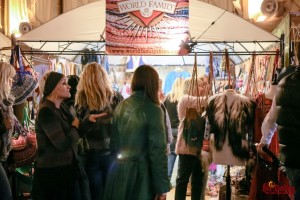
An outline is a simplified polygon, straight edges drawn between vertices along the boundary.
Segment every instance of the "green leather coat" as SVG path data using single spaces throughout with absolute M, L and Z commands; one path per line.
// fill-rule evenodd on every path
M 167 173 L 166 135 L 165 132 L 164 117 L 162 109 L 145 96 L 143 91 L 138 91 L 133 93 L 130 97 L 120 103 L 115 110 L 113 125 L 114 130 L 111 139 L 111 150 L 116 153 L 116 159 L 108 178 L 105 191 L 105 200 L 152 200 L 156 194 L 167 193 L 170 189 L 170 184 Z

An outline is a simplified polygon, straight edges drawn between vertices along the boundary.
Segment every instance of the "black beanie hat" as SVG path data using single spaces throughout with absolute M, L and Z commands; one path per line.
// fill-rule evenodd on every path
M 43 94 L 45 97 L 51 94 L 52 92 L 55 88 L 58 83 L 63 77 L 64 75 L 60 73 L 52 71 L 48 76 L 45 82 L 44 90 Z

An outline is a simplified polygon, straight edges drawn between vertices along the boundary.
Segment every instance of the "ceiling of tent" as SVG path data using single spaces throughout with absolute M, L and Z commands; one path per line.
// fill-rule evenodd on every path
M 276 44 L 279 46 L 279 38 L 252 24 L 240 17 L 232 13 L 207 3 L 197 0 L 189 1 L 190 6 L 189 25 L 191 38 L 191 42 L 197 43 L 192 50 L 199 55 L 208 55 L 210 51 L 222 54 L 226 48 L 235 63 L 239 63 L 253 52 L 268 54 L 276 54 L 267 50 L 269 46 Z M 44 53 L 60 55 L 72 61 L 76 56 L 84 53 L 83 48 L 94 49 L 95 53 L 104 54 L 105 50 L 105 6 L 106 1 L 102 0 L 76 8 L 57 17 L 35 29 L 17 38 L 18 42 L 24 43 L 32 49 L 23 52 L 27 54 L 40 54 Z
M 0 34 L 0 58 L 1 62 L 2 60 L 4 61 L 8 61 L 11 54 L 11 40 L 7 37 L 1 33 Z

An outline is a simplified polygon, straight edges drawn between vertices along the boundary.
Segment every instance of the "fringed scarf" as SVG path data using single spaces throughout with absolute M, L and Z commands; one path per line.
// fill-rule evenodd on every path
M 249 99 L 241 96 L 237 95 L 229 107 L 227 105 L 227 98 L 226 94 L 221 94 L 210 100 L 207 111 L 209 121 L 211 125 L 211 132 L 214 133 L 215 143 L 215 147 L 217 151 L 221 151 L 222 149 L 228 133 L 228 142 L 234 156 L 242 160 L 249 158 L 250 149 L 249 138 L 252 139 L 252 136 L 249 136 L 250 132 L 252 134 L 251 128 L 254 122 L 254 115 L 255 103 Z
M 4 125 L 4 120 L 9 120 L 9 121 L 11 124 L 10 128 L 8 130 L 6 126 L 6 131 L 5 133 L 1 133 L 0 140 L 0 161 L 5 161 L 7 158 L 9 154 L 11 147 L 11 142 L 14 129 L 14 125 L 15 117 L 13 111 L 12 104 L 13 106 L 13 97 L 9 97 L 8 99 L 4 99 L 4 100 L 0 102 L 0 110 L 2 117 L 2 122 Z
M 3 119 L 10 120 L 11 122 L 12 128 L 14 124 L 13 122 L 14 120 L 14 115 L 12 106 L 14 101 L 14 99 L 11 95 L 9 98 L 5 99 L 4 100 L 0 102 L 0 111 L 3 117 Z

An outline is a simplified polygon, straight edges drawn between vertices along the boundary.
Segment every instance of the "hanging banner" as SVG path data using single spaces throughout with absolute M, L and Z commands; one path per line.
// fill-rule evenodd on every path
M 189 27 L 188 23 L 189 17 L 189 0 L 118 0 L 106 0 L 106 53 L 112 55 L 179 55 L 188 54 L 188 52 L 184 53 L 180 44 L 189 40 Z

